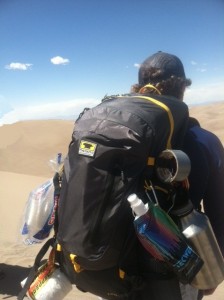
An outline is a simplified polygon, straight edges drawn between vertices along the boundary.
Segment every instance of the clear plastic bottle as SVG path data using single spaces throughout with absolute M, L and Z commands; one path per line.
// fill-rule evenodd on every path
M 140 241 L 147 251 L 156 259 L 166 262 L 177 275 L 179 279 L 182 283 L 190 283 L 201 268 L 204 262 L 200 258 L 186 241 L 186 239 L 173 221 L 159 206 L 149 202 L 146 206 L 141 199 L 139 199 L 135 193 L 127 197 L 131 207 L 136 216 L 134 222 L 135 230 Z

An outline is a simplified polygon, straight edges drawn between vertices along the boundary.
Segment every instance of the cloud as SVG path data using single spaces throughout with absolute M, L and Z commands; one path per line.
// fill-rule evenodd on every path
M 141 64 L 137 63 L 134 63 L 134 67 L 139 68 L 140 68 Z
M 195 70 L 198 72 L 204 73 L 202 72 L 207 72 L 207 68 L 204 66 L 207 66 L 207 63 L 205 63 L 201 64 L 196 62 L 192 60 L 191 63 L 191 65 L 197 67 Z
M 57 65 L 65 65 L 69 63 L 70 63 L 69 59 L 61 57 L 62 56 L 56 56 L 50 59 L 50 60 L 52 64 Z
M 10 63 L 11 64 L 5 66 L 6 69 L 11 70 L 20 70 L 25 71 L 29 69 L 31 69 L 32 65 L 32 64 L 25 63 L 14 62 Z
M 217 102 L 224 101 L 224 87 L 223 80 L 219 82 L 206 84 L 203 85 L 199 84 L 198 85 L 194 84 L 193 86 L 186 89 L 184 100 L 188 105 L 195 105 L 205 103 Z
M 207 69 L 205 68 L 197 68 L 197 72 L 198 71 L 202 73 L 207 71 Z
M 5 98 L 0 96 L 0 107 L 2 104 L 2 108 L 0 116 L 0 126 L 4 124 L 11 124 L 23 120 L 63 119 L 75 120 L 85 107 L 92 107 L 100 103 L 99 99 L 89 98 L 85 99 L 76 99 L 68 101 L 55 102 L 40 104 L 39 105 L 14 107 L 7 105 L 7 102 Z M 224 87 L 223 80 L 218 81 L 220 82 L 205 84 L 195 84 L 191 87 L 187 89 L 185 94 L 184 101 L 190 106 L 194 105 L 198 105 L 207 103 L 224 101 Z
M 28 106 L 15 107 L 9 111 L 9 110 L 2 116 L 0 116 L 0 126 L 4 124 L 11 124 L 23 120 L 27 120 L 60 119 L 70 119 L 75 120 L 85 107 L 92 107 L 99 103 L 99 100 L 93 99 L 77 99 L 73 100 L 60 102 L 56 102 L 46 103 L 38 105 Z

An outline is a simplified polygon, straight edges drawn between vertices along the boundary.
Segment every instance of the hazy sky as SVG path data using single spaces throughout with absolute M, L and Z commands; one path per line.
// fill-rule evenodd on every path
M 193 83 L 191 87 L 187 92 L 185 99 L 188 104 L 215 101 L 224 101 L 224 0 L 78 0 L 0 0 L 0 124 L 22 119 L 43 118 L 58 116 L 77 115 L 85 106 L 92 106 L 100 101 L 105 94 L 115 94 L 128 92 L 132 84 L 137 82 L 138 68 L 141 62 L 150 55 L 159 50 L 175 54 L 183 61 L 187 77 L 191 78 Z

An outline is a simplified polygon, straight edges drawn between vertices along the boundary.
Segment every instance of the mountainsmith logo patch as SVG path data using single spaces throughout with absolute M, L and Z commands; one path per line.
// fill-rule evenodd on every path
M 94 157 L 96 151 L 97 145 L 96 143 L 88 142 L 90 141 L 81 140 L 79 148 L 79 152 L 77 152 L 81 155 L 85 156 Z

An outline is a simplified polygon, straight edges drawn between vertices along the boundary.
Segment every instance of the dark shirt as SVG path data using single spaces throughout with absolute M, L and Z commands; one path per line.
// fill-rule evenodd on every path
M 188 132 L 184 144 L 184 150 L 188 155 L 191 161 L 191 172 L 189 177 L 190 187 L 190 196 L 193 203 L 197 209 L 200 205 L 202 199 L 203 201 L 204 210 L 210 221 L 217 239 L 223 255 L 224 257 L 224 149 L 222 144 L 216 135 L 204 129 L 197 125 L 193 125 Z

